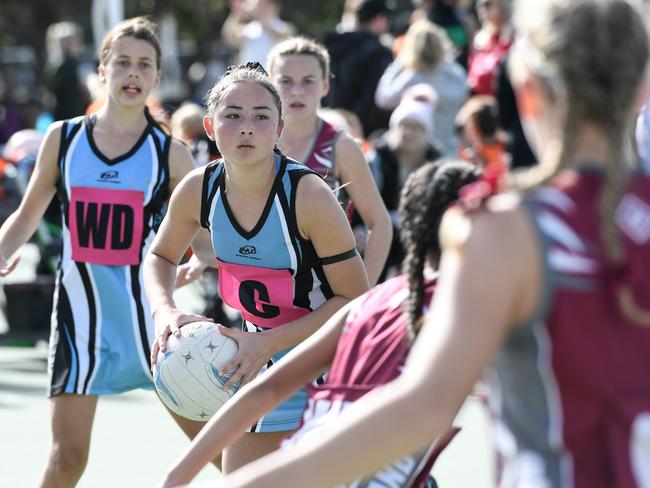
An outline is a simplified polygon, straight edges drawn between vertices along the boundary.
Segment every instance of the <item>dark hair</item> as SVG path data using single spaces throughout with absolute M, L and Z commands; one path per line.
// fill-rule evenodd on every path
M 113 43 L 117 40 L 123 37 L 132 37 L 149 43 L 154 49 L 156 53 L 156 68 L 160 71 L 161 63 L 161 47 L 156 32 L 156 25 L 145 17 L 136 17 L 122 21 L 118 24 L 103 38 L 99 51 L 99 59 L 101 64 L 105 65 L 110 55 Z
M 401 220 L 400 238 L 406 254 L 403 264 L 403 272 L 407 275 L 409 284 L 409 297 L 407 305 L 409 336 L 413 339 L 417 333 L 422 312 L 424 296 L 424 279 L 423 272 L 428 257 L 437 265 L 441 252 L 438 233 L 441 219 L 448 206 L 457 200 L 460 188 L 477 180 L 481 171 L 475 166 L 461 161 L 441 160 L 434 163 L 427 163 L 412 173 L 407 180 L 402 191 L 399 208 Z
M 356 10 L 356 17 L 359 24 L 363 25 L 367 24 L 380 15 L 390 15 L 394 9 L 394 5 L 392 0 L 362 0 L 359 4 Z
M 280 119 L 282 116 L 282 104 L 279 92 L 260 63 L 256 62 L 248 62 L 250 63 L 229 66 L 213 87 L 206 93 L 205 100 L 208 114 L 211 118 L 216 108 L 222 99 L 227 88 L 232 85 L 239 82 L 252 82 L 257 83 L 266 89 L 271 95 L 275 105 L 278 110 Z
M 500 121 L 497 101 L 493 96 L 481 95 L 471 97 L 467 100 L 458 113 L 455 121 L 456 127 L 459 132 L 471 121 L 482 138 L 489 138 L 495 137 L 497 132 L 500 127 Z

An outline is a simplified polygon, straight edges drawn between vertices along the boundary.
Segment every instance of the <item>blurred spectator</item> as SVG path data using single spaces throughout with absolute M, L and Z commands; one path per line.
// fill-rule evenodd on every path
M 268 54 L 275 44 L 281 40 L 295 33 L 295 27 L 279 18 L 280 4 L 277 0 L 230 0 L 230 13 L 222 27 L 222 38 L 233 47 L 239 49 L 238 62 L 256 61 L 265 66 Z
M 323 99 L 324 106 L 349 110 L 356 114 L 361 121 L 366 136 L 378 129 L 385 129 L 388 124 L 389 113 L 375 106 L 374 96 L 377 85 L 386 68 L 392 60 L 392 51 L 381 43 L 380 36 L 388 32 L 390 23 L 390 16 L 393 10 L 391 4 L 386 0 L 363 0 L 356 7 L 357 27 L 351 31 L 330 34 L 325 37 L 324 43 L 331 57 L 331 70 L 333 77 L 328 95 Z
M 34 129 L 24 129 L 16 132 L 11 136 L 4 148 L 0 162 L 0 221 L 2 222 L 18 208 L 35 167 L 37 155 L 44 137 L 42 133 Z M 36 268 L 37 274 L 54 274 L 56 270 L 56 257 L 61 245 L 61 213 L 58 198 L 53 196 L 33 238 L 39 247 L 40 259 Z
M 473 38 L 475 30 L 475 24 L 467 13 L 459 4 L 459 0 L 426 0 L 422 2 L 428 5 L 428 19 L 444 29 L 454 46 L 457 54 L 456 61 L 465 68 L 468 66 L 468 55 L 470 40 Z
M 348 110 L 340 108 L 326 108 L 321 107 L 318 112 L 320 117 L 338 129 L 344 131 L 354 139 L 360 146 L 364 155 L 368 154 L 372 147 L 369 141 L 365 138 L 362 124 L 358 117 L 352 112 Z
M 508 51 L 514 39 L 514 31 L 510 22 L 511 12 L 511 0 L 477 0 L 476 5 L 478 15 L 481 25 L 473 40 L 470 48 L 468 64 L 468 76 L 470 88 L 473 94 L 488 95 L 495 95 L 496 79 L 500 63 Z
M 424 19 L 428 19 L 433 5 L 433 0 L 410 0 L 413 8 L 410 15 L 410 23 L 412 24 L 420 20 Z
M 379 82 L 375 95 L 375 101 L 378 106 L 385 109 L 393 109 L 399 104 L 401 96 L 407 88 L 423 83 L 429 85 L 435 90 L 436 100 L 433 115 L 433 133 L 436 139 L 444 148 L 446 156 L 455 156 L 458 148 L 458 142 L 455 130 L 455 118 L 458 111 L 463 104 L 468 94 L 467 78 L 465 70 L 451 58 L 451 46 L 445 31 L 424 19 L 413 23 L 406 34 L 403 48 L 399 56 L 389 65 Z
M 36 156 L 40 148 L 43 138 L 42 134 L 33 129 L 26 129 L 15 132 L 9 139 L 3 149 L 3 157 L 12 162 L 17 162 L 28 156 Z
M 496 95 L 501 126 L 507 135 L 507 150 L 510 155 L 510 169 L 529 167 L 536 164 L 537 160 L 529 145 L 524 132 L 519 115 L 515 94 L 512 87 L 507 67 L 507 62 L 508 56 L 505 56 L 500 63 L 496 83 Z
M 362 0 L 345 0 L 343 8 L 343 12 L 341 17 L 341 21 L 337 24 L 336 28 L 336 32 L 341 33 L 355 30 L 357 27 L 357 18 L 356 13 L 358 6 Z
M 195 162 L 199 166 L 205 165 L 212 160 L 218 157 L 216 146 L 207 136 L 203 127 L 203 118 L 205 114 L 205 109 L 197 104 L 190 102 L 185 102 L 177 109 L 173 113 L 171 117 L 171 130 L 172 136 L 187 145 L 191 152 Z
M 494 97 L 482 95 L 470 98 L 464 105 L 458 114 L 456 121 L 458 130 L 461 135 L 461 144 L 460 155 L 462 159 L 471 162 L 493 174 L 497 173 L 502 174 L 506 172 L 508 168 L 509 159 L 505 149 L 505 137 L 500 127 L 498 109 Z
M 220 40 L 209 43 L 206 55 L 200 57 L 189 66 L 187 73 L 188 79 L 192 87 L 192 94 L 191 99 L 197 103 L 202 104 L 204 96 L 210 89 L 214 85 L 214 81 L 220 77 L 225 71 L 228 66 L 233 63 L 231 61 L 236 52 L 228 45 Z
M 39 148 L 43 139 L 43 135 L 34 129 L 23 129 L 17 131 L 9 138 L 2 151 L 0 162 L 0 222 L 4 222 L 8 216 L 16 210 L 22 198 L 24 190 L 31 174 Z
M 48 40 L 49 58 L 53 71 L 51 87 L 55 97 L 55 104 L 53 116 L 55 120 L 67 119 L 84 114 L 89 101 L 89 96 L 85 86 L 81 79 L 80 72 L 80 56 L 83 46 L 83 33 L 81 28 L 77 23 L 65 21 L 53 24 L 48 28 L 46 36 Z
M 388 130 L 372 142 L 374 151 L 369 162 L 373 168 L 373 173 L 377 175 L 377 183 L 384 203 L 390 214 L 394 229 L 393 240 L 384 270 L 380 279 L 385 279 L 398 272 L 403 258 L 403 251 L 399 242 L 399 216 L 398 212 L 399 196 L 403 185 L 410 173 L 428 161 L 435 161 L 442 156 L 443 150 L 432 142 L 433 125 L 432 118 L 433 106 L 429 103 L 405 97 L 392 113 Z
M 1 72 L 0 74 L 0 145 L 6 142 L 16 131 L 20 130 L 23 126 L 19 107 L 11 97 L 11 90 Z
M 22 193 L 19 186 L 16 181 L 17 173 L 14 162 L 9 160 L 5 157 L 0 156 L 0 225 L 17 209 L 22 197 Z
M 171 119 L 171 130 L 172 136 L 189 146 L 191 142 L 201 137 L 204 132 L 203 123 L 203 118 L 205 114 L 205 109 L 197 104 L 190 102 L 185 102 L 178 107 L 172 114 Z

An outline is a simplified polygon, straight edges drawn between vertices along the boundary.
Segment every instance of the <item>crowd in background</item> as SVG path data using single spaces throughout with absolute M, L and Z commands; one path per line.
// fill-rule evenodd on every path
M 322 102 L 321 117 L 352 136 L 361 146 L 385 205 L 391 215 L 395 230 L 399 229 L 398 208 L 400 189 L 408 176 L 425 162 L 444 157 L 462 159 L 499 172 L 535 165 L 535 158 L 524 136 L 506 62 L 515 34 L 511 22 L 512 0 L 412 0 L 411 8 L 398 10 L 390 0 L 347 0 L 337 28 L 318 39 L 328 50 L 331 64 L 330 87 Z M 17 87 L 8 86 L 0 73 L 0 221 L 14 209 L 20 197 L 20 186 L 12 182 L 13 166 L 18 167 L 24 184 L 33 163 L 43 134 L 52 121 L 95 112 L 104 101 L 94 64 L 88 62 L 83 30 L 75 22 L 65 21 L 51 25 L 47 32 L 47 85 L 50 103 L 14 103 L 10 95 Z M 149 101 L 151 111 L 179 139 L 189 146 L 198 166 L 218 157 L 217 147 L 206 136 L 202 126 L 205 92 L 230 63 L 257 61 L 265 65 L 270 51 L 281 40 L 300 33 L 296 26 L 282 19 L 281 0 L 230 1 L 230 12 L 221 29 L 221 41 L 208 59 L 193 62 L 185 74 L 191 88 L 184 96 L 179 90 L 159 89 Z M 399 242 L 395 237 L 382 279 L 398 271 L 402 256 Z M 645 116 L 642 112 L 637 132 L 638 140 L 646 141 Z M 364 232 L 353 207 L 349 209 L 356 234 Z
M 650 152 L 649 111 L 642 103 L 647 94 L 643 67 L 634 60 L 648 57 L 647 32 L 641 15 L 629 8 L 630 19 L 640 21 L 630 27 L 629 45 L 638 49 L 630 59 L 622 59 L 616 52 L 612 33 L 621 33 L 620 24 L 624 16 L 605 15 L 594 6 L 598 2 L 585 0 L 586 10 L 572 14 L 571 3 L 555 0 L 543 29 L 527 32 L 520 16 L 516 16 L 517 33 L 512 21 L 512 0 L 412 0 L 411 9 L 399 10 L 388 0 L 347 0 L 337 27 L 314 42 L 283 17 L 280 0 L 230 0 L 230 12 L 221 29 L 221 47 L 215 49 L 213 57 L 193 63 L 184 78 L 192 81 L 192 91 L 182 95 L 164 80 L 158 90 L 150 92 L 158 79 L 151 67 L 159 68 L 161 51 L 158 46 L 156 64 L 146 63 L 142 71 L 148 73 L 146 90 L 113 74 L 120 84 L 118 89 L 138 99 L 143 119 L 160 140 L 177 139 L 169 143 L 185 155 L 186 168 L 176 174 L 182 182 L 166 208 L 167 193 L 156 195 L 156 219 L 160 213 L 163 228 L 148 255 L 149 269 L 144 286 L 152 299 L 151 315 L 158 323 L 155 330 L 158 335 L 151 353 L 152 363 L 165 348 L 167 336 L 189 322 L 173 304 L 173 289 L 201 275 L 206 308 L 202 313 L 225 325 L 235 321 L 229 309 L 223 310 L 222 297 L 252 325 L 244 330 L 223 330 L 222 334 L 236 338 L 241 351 L 262 350 L 260 339 L 294 347 L 312 334 L 339 307 L 378 282 L 385 281 L 406 269 L 410 282 L 409 293 L 419 288 L 419 296 L 412 296 L 409 305 L 409 328 L 402 331 L 411 341 L 423 326 L 426 337 L 416 344 L 413 355 L 423 362 L 405 373 L 401 392 L 402 412 L 408 402 L 419 406 L 420 420 L 432 417 L 431 430 L 446 428 L 483 367 L 496 352 L 504 338 L 503 354 L 494 364 L 507 393 L 503 418 L 514 412 L 512 446 L 497 446 L 512 457 L 527 456 L 536 449 L 548 455 L 551 464 L 565 453 L 559 443 L 547 446 L 545 442 L 554 442 L 546 433 L 532 432 L 539 425 L 526 422 L 540 412 L 527 407 L 527 401 L 546 408 L 548 402 L 540 401 L 529 378 L 546 375 L 539 371 L 539 327 L 547 327 L 555 348 L 567 362 L 548 366 L 570 374 L 562 378 L 567 411 L 580 412 L 595 404 L 590 398 L 601 398 L 620 406 L 623 416 L 643 418 L 647 428 L 647 395 L 643 394 L 643 408 L 639 399 L 629 400 L 616 392 L 611 385 L 626 384 L 631 392 L 641 385 L 647 390 L 644 377 L 636 378 L 640 371 L 646 371 L 647 352 L 631 348 L 637 342 L 647 347 L 650 313 L 636 303 L 647 304 L 645 276 L 636 266 L 645 259 L 650 233 L 648 229 L 647 176 L 640 171 L 635 176 L 640 198 L 629 192 L 619 202 L 631 153 L 633 135 L 626 118 L 639 116 L 636 126 L 637 155 L 643 160 Z M 0 199 L 5 218 L 19 202 L 35 163 L 44 133 L 53 121 L 96 113 L 100 115 L 72 120 L 72 124 L 88 124 L 90 133 L 98 117 L 104 116 L 106 122 L 111 106 L 119 106 L 112 92 L 104 93 L 107 71 L 103 60 L 99 71 L 104 80 L 95 75 L 93 64 L 83 58 L 84 38 L 82 29 L 73 22 L 62 22 L 51 26 L 46 37 L 49 48 L 48 86 L 52 96 L 52 104 L 19 107 L 6 97 L 7 88 L 0 75 L 0 156 Z M 300 242 L 300 266 L 314 262 L 284 281 L 293 292 L 288 309 L 293 311 L 305 294 L 305 313 L 290 319 L 280 314 L 265 316 L 251 313 L 252 301 L 240 289 L 220 287 L 221 298 L 216 290 L 217 272 L 213 270 L 203 273 L 218 258 L 221 284 L 228 282 L 229 276 L 240 279 L 242 263 L 222 259 L 217 251 L 231 248 L 245 255 L 248 245 L 241 247 L 240 238 L 251 242 L 263 226 L 270 232 L 256 242 L 260 249 L 273 230 L 282 229 L 289 237 L 278 232 L 276 249 L 286 249 L 288 258 L 280 263 L 265 263 L 264 267 L 250 266 L 260 280 L 290 271 L 296 259 L 296 242 Z M 226 475 L 277 445 L 278 438 L 296 427 L 273 428 L 274 417 L 261 417 L 259 431 L 257 423 L 241 442 L 225 452 Z M 530 140 L 541 162 L 531 171 L 509 175 L 514 188 L 523 192 L 539 186 L 543 188 L 531 198 L 504 212 L 504 207 L 484 205 L 483 217 L 472 214 L 488 197 L 497 192 L 500 177 L 514 170 L 536 165 L 537 161 L 524 135 L 520 111 Z M 441 322 L 439 332 L 422 320 L 425 299 L 423 275 L 426 259 L 436 260 L 443 257 L 436 298 L 428 315 Z M 243 366 L 231 359 L 243 384 L 253 378 L 264 364 L 269 368 L 281 359 L 260 354 Z M 609 326 L 617 322 L 644 326 L 631 329 L 639 337 L 616 332 L 629 343 L 610 351 Z M 225 167 L 235 163 L 245 168 L 260 168 L 252 157 L 259 146 L 267 150 L 265 160 L 274 171 L 264 173 L 237 173 Z M 469 229 L 466 236 L 438 235 L 432 222 L 437 225 L 446 211 L 460 228 Z M 588 392 L 579 408 L 567 407 L 578 387 L 588 381 L 605 386 L 605 394 Z M 620 367 L 610 369 L 622 376 L 609 375 L 594 368 L 604 355 L 603 351 L 634 370 L 633 374 Z M 599 37 L 600 33 L 592 33 L 585 12 L 589 11 L 608 28 L 599 39 L 604 56 L 592 46 L 591 36 Z M 602 329 L 592 349 L 568 336 L 577 330 L 576 325 L 586 327 L 585 332 Z M 419 177 L 423 183 L 435 182 L 444 200 L 433 199 L 434 190 L 421 197 L 409 190 Z M 447 159 L 459 160 L 434 177 L 425 172 L 429 163 Z M 50 166 L 58 168 L 53 144 L 46 139 L 38 163 L 47 155 Z M 409 194 L 414 207 L 428 199 L 436 203 L 418 216 L 408 215 Z M 413 416 L 405 415 L 412 431 L 399 433 L 409 441 L 423 435 Z M 210 248 L 204 260 L 197 245 L 207 235 L 196 232 L 200 225 L 210 231 Z M 539 236 L 522 223 L 523 209 L 526 204 L 541 232 Z M 554 286 L 547 310 L 537 285 L 546 280 Z M 315 342 L 289 358 L 298 364 L 316 350 L 317 339 L 309 338 Z M 464 175 L 452 198 L 444 194 L 451 189 L 451 180 L 444 176 L 445 171 Z M 222 430 L 218 422 L 228 425 L 230 412 L 242 413 L 233 406 L 216 416 L 214 433 Z M 247 400 L 234 399 L 258 407 L 255 389 L 266 387 L 259 378 L 245 394 L 252 396 Z M 66 151 L 77 147 L 62 139 L 57 145 L 60 162 L 70 163 Z M 308 173 L 310 182 L 309 198 L 298 196 L 298 180 Z M 376 395 L 389 412 L 393 399 L 386 388 Z M 521 443 L 515 452 L 515 441 L 543 439 L 542 446 L 528 449 Z M 598 446 L 590 440 L 583 446 L 569 446 L 577 452 L 593 453 Z M 27 193 L 37 200 L 34 182 L 47 177 L 37 170 Z M 264 201 L 262 216 L 257 223 L 252 221 L 258 203 L 250 195 Z M 191 163 L 201 167 L 222 156 L 224 163 L 191 172 Z M 242 216 L 251 220 L 241 227 L 232 212 L 228 199 Z M 271 384 L 275 375 L 281 378 L 270 390 L 287 380 L 282 369 L 267 376 Z M 351 450 L 353 433 L 340 434 L 339 441 Z M 536 260 L 540 235 L 544 238 L 543 260 Z M 9 240 L 13 216 L 5 223 L 3 239 Z M 457 208 L 462 215 L 447 210 L 458 197 L 462 202 Z M 611 308 L 601 296 L 615 297 L 617 309 Z M 470 285 L 485 281 L 487 275 L 491 282 L 484 290 Z M 264 334 L 276 326 L 288 336 Z M 571 440 L 575 423 L 567 422 L 567 439 Z M 434 399 L 441 414 L 437 417 L 429 411 Z M 433 238 L 431 249 L 424 248 L 424 234 Z M 117 73 L 125 55 L 114 55 Z M 75 160 L 81 168 L 89 159 L 80 154 Z M 38 204 L 48 220 L 45 210 L 50 194 Z M 262 127 L 260 139 L 254 139 L 252 127 Z M 275 191 L 280 192 L 276 207 L 269 203 Z M 126 144 L 120 135 L 111 140 L 105 135 L 106 141 Z M 629 238 L 619 239 L 617 225 L 628 234 Z M 137 44 L 138 37 L 128 34 L 125 42 Z M 444 262 L 445 252 L 435 248 L 440 244 L 448 249 L 448 261 Z M 413 377 L 424 387 L 410 390 Z M 184 264 L 178 275 L 176 266 L 184 252 Z M 331 322 L 347 332 L 340 317 Z M 465 307 L 461 300 L 465 293 L 473 307 Z M 554 30 L 566 36 L 561 42 L 551 34 Z M 594 176 L 604 173 L 602 190 Z M 619 66 L 620 72 L 609 72 L 609 63 Z M 49 189 L 54 195 L 56 178 L 51 178 Z M 562 9 L 567 12 L 564 24 L 558 20 Z M 559 174 L 554 188 L 544 186 Z M 431 344 L 442 345 L 432 353 L 426 349 Z M 535 477 L 537 473 L 521 469 L 525 476 Z M 5 265 L 6 272 L 11 272 L 16 261 Z M 610 0 L 615 9 L 626 2 Z M 626 419 L 624 436 L 632 435 Z M 319 473 L 315 478 L 325 484 L 325 474 Z M 196 253 L 191 259 L 187 251 L 190 244 Z M 584 372 L 584 378 L 574 379 L 575 371 Z M 587 245 L 591 240 L 601 245 L 602 249 Z M 585 362 L 577 367 L 571 362 L 577 358 Z M 259 412 L 248 410 L 251 417 L 260 418 Z M 148 175 L 163 175 L 164 171 L 149 171 Z M 410 240 L 400 239 L 400 230 L 404 231 Z M 341 207 L 346 211 L 352 230 L 348 226 Z M 465 364 L 457 365 L 453 362 L 462 356 Z M 225 385 L 227 389 L 236 380 L 232 376 Z M 465 179 L 480 181 L 467 187 Z M 594 317 L 584 318 L 579 315 L 588 311 Z M 230 429 L 240 431 L 241 425 L 231 424 Z M 206 98 L 206 88 L 214 84 L 219 79 Z M 630 347 L 630 360 L 622 350 Z M 267 219 L 272 207 L 275 220 Z M 446 376 L 454 377 L 456 381 L 442 381 Z M 215 451 L 203 460 L 215 459 Z M 10 255 L 16 250 L 5 244 Z M 226 244 L 229 233 L 236 237 Z M 366 427 L 368 438 L 375 432 Z M 637 365 L 633 355 L 636 350 L 639 360 Z M 279 116 L 270 118 L 264 110 Z M 249 441 L 255 448 L 243 448 Z M 515 333 L 514 324 L 523 324 Z M 91 134 L 86 144 L 94 144 Z M 366 273 L 361 272 L 361 256 Z M 258 434 L 278 434 L 277 438 Z M 263 175 L 257 181 L 249 176 Z M 319 184 L 325 190 L 316 194 Z M 540 456 L 535 462 L 548 462 Z M 435 397 L 436 388 L 444 393 Z M 588 359 L 584 351 L 594 352 Z M 486 215 L 495 220 L 480 220 Z M 607 451 L 602 458 L 614 456 Z M 303 486 L 292 477 L 285 478 Z M 99 264 L 114 266 L 111 261 Z M 585 474 L 590 472 L 577 464 Z M 603 196 L 596 201 L 597 191 Z M 180 159 L 169 155 L 170 161 Z M 542 412 L 550 419 L 552 413 Z M 566 41 L 573 38 L 577 44 Z
M 442 157 L 459 157 L 483 167 L 505 169 L 534 164 L 534 158 L 524 138 L 504 63 L 514 35 L 510 21 L 511 0 L 413 0 L 410 10 L 397 10 L 390 0 L 347 0 L 337 29 L 319 39 L 328 50 L 331 60 L 331 75 L 329 91 L 322 101 L 324 119 L 353 136 L 361 145 L 385 205 L 391 214 L 395 229 L 399 226 L 397 213 L 399 192 L 408 175 L 424 163 Z M 190 66 L 185 78 L 193 81 L 191 93 L 184 97 L 168 90 L 158 90 L 150 101 L 152 112 L 168 127 L 172 134 L 190 147 L 197 163 L 202 165 L 218 156 L 217 147 L 205 136 L 202 125 L 204 91 L 230 63 L 256 61 L 265 64 L 268 53 L 280 40 L 299 33 L 297 27 L 282 19 L 281 2 L 277 0 L 233 0 L 221 31 L 221 43 L 209 60 L 198 60 Z M 46 84 L 52 96 L 50 106 L 35 104 L 20 107 L 5 96 L 9 92 L 0 80 L 0 142 L 3 146 L 3 168 L 26 159 L 31 165 L 41 137 L 52 121 L 94 112 L 101 106 L 103 95 L 93 65 L 83 57 L 84 32 L 75 22 L 64 21 L 52 25 L 47 31 L 48 61 Z M 402 253 L 395 238 L 384 276 L 397 272 Z M 5 185 L 9 194 L 4 203 L 9 213 L 16 203 L 8 179 Z

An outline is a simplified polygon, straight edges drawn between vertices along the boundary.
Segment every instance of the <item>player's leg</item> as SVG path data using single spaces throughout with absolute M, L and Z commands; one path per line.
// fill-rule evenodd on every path
M 277 449 L 280 442 L 287 437 L 292 434 L 295 430 L 290 431 L 276 432 L 246 433 L 237 441 L 224 450 L 223 455 L 223 472 L 228 473 L 232 472 L 240 467 L 253 461 Z
M 40 483 L 41 487 L 53 488 L 74 486 L 80 478 L 87 464 L 91 433 L 98 397 L 93 395 L 77 395 L 63 394 L 51 398 L 51 418 L 52 440 L 47 464 Z

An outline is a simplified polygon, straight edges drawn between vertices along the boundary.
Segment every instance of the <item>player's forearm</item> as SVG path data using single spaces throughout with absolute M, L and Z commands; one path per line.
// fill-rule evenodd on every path
M 366 240 L 364 256 L 364 264 L 368 278 L 369 283 L 371 287 L 375 286 L 384 267 L 389 252 L 392 239 L 393 229 L 388 214 L 384 213 L 386 218 L 380 219 L 369 226 Z
M 156 314 L 157 311 L 167 307 L 175 307 L 173 296 L 174 285 L 176 277 L 176 265 L 160 256 L 150 252 L 145 258 L 143 265 L 143 276 L 145 289 L 151 308 L 152 314 Z
M 312 312 L 299 319 L 276 328 L 261 332 L 270 338 L 271 342 L 271 347 L 273 354 L 277 353 L 296 346 L 314 333 L 335 313 L 350 300 L 341 296 L 334 296 L 318 308 Z
M 420 448 L 445 431 L 453 414 L 438 414 L 428 403 L 420 404 L 414 387 L 403 382 L 397 382 L 372 392 L 345 410 L 332 426 L 315 438 L 305 438 L 303 442 L 286 449 L 279 450 L 246 466 L 226 477 L 221 487 L 262 487 L 269 486 L 326 488 L 350 481 L 380 468 L 388 463 Z M 398 417 L 400 421 L 399 429 L 395 428 L 394 421 Z
M 203 467 L 214 459 L 229 445 L 238 440 L 246 430 L 267 412 L 277 406 L 281 401 L 275 391 L 263 382 L 264 378 L 260 377 L 244 387 L 218 411 L 200 432 L 180 459 L 169 472 L 164 486 L 174 486 L 185 483 L 189 483 Z
M 12 255 L 24 244 L 28 241 L 30 237 L 34 234 L 40 222 L 40 217 L 31 217 L 18 210 L 9 216 L 0 229 L 0 256 L 8 259 Z

